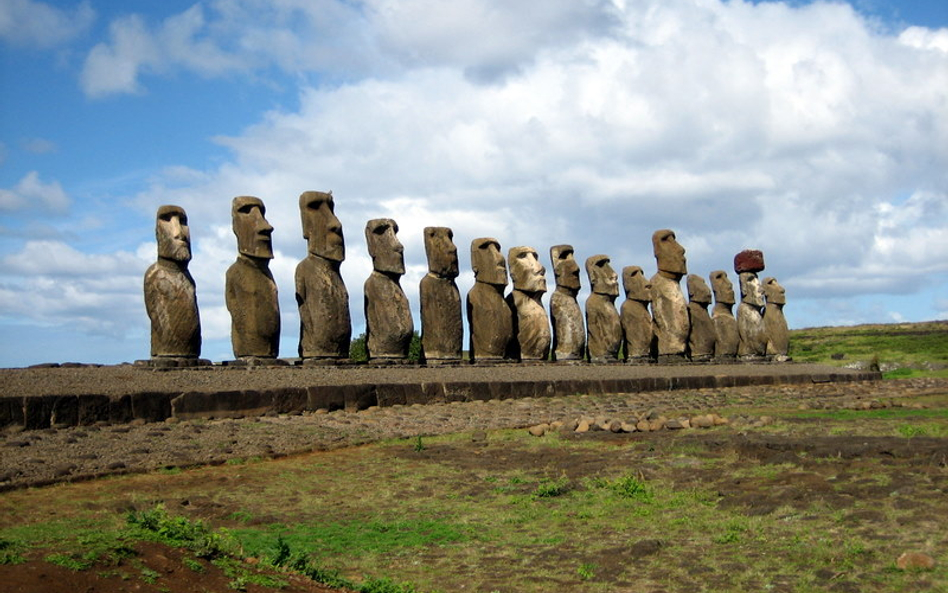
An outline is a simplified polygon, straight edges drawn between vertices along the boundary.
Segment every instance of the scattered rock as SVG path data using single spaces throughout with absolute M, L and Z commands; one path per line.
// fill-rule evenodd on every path
M 935 560 L 928 554 L 917 552 L 905 552 L 897 559 L 896 564 L 899 569 L 904 570 L 930 570 L 934 568 L 936 564 Z
M 544 423 L 542 424 L 536 425 L 529 428 L 528 430 L 531 435 L 536 437 L 540 437 L 544 436 L 549 429 L 551 425 Z

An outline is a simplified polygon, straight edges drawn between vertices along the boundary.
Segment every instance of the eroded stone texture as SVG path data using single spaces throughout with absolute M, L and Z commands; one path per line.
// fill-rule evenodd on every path
M 459 274 L 457 249 L 453 241 L 453 231 L 446 227 L 425 227 L 424 238 L 429 271 L 420 281 L 420 308 L 422 332 L 421 336 L 423 356 L 429 362 L 461 360 L 463 337 L 462 312 L 459 291 L 455 280 Z
M 737 321 L 732 312 L 736 299 L 732 284 L 725 271 L 720 270 L 710 273 L 710 279 L 715 301 L 712 313 L 712 319 L 714 323 L 716 336 L 714 357 L 725 361 L 736 358 L 740 342 Z
M 610 257 L 600 254 L 587 258 L 585 266 L 591 287 L 591 293 L 586 302 L 587 348 L 590 362 L 613 362 L 618 359 L 623 337 L 620 317 L 614 303 L 619 293 L 618 277 L 610 264 Z
M 765 356 L 766 352 L 767 337 L 763 324 L 762 312 L 764 304 L 763 294 L 757 274 L 753 272 L 741 272 L 739 276 L 740 287 L 742 299 L 739 305 L 737 318 L 740 341 L 738 355 L 745 359 L 753 359 Z
M 620 317 L 624 338 L 626 361 L 631 364 L 648 362 L 651 360 L 654 341 L 653 320 L 648 308 L 651 301 L 651 285 L 645 276 L 641 267 L 635 266 L 628 266 L 623 268 L 622 277 L 626 299 L 622 304 L 620 310 Z
M 744 250 L 734 256 L 734 264 L 735 272 L 739 274 L 747 272 L 759 273 L 765 269 L 764 258 L 762 251 L 757 250 Z
M 238 245 L 238 259 L 227 269 L 225 288 L 225 302 L 232 319 L 231 337 L 235 357 L 239 359 L 275 359 L 279 351 L 280 317 L 277 287 L 269 268 L 269 262 L 273 257 L 271 238 L 273 228 L 265 219 L 265 206 L 259 198 L 248 196 L 235 197 L 232 204 L 232 222 Z
M 689 340 L 689 350 L 692 361 L 703 362 L 710 361 L 714 353 L 716 334 L 714 324 L 707 309 L 712 300 L 711 291 L 701 277 L 691 273 L 687 278 L 687 285 L 689 296 L 688 310 L 690 327 Z
M 308 191 L 301 194 L 299 202 L 304 238 L 307 242 L 308 256 L 297 265 L 295 276 L 296 299 L 300 316 L 300 338 L 298 351 L 303 360 L 342 359 L 348 358 L 351 335 L 351 321 L 347 290 L 340 273 L 340 266 L 345 257 L 345 248 L 342 227 L 334 212 L 334 205 L 332 193 Z
M 400 284 L 400 278 L 405 272 L 403 247 L 397 238 L 398 225 L 391 219 L 373 219 L 366 222 L 365 233 L 368 249 L 373 262 L 373 271 L 364 284 L 364 299 L 366 326 L 366 347 L 370 359 L 407 359 L 414 328 L 407 298 Z
M 492 238 L 478 238 L 471 242 L 471 260 L 476 282 L 466 296 L 466 305 L 470 336 L 470 356 L 472 361 L 496 361 L 503 360 L 508 352 L 510 342 L 513 338 L 513 323 L 511 311 L 504 298 L 504 290 L 507 283 L 507 271 L 499 242 Z
M 581 286 L 579 266 L 574 257 L 574 248 L 570 245 L 551 246 L 550 253 L 553 264 L 556 287 L 550 298 L 550 315 L 552 326 L 552 356 L 555 361 L 578 361 L 584 358 L 586 343 L 586 332 L 582 311 L 576 298 Z
M 147 313 L 151 321 L 151 357 L 156 358 L 175 358 L 198 359 L 201 348 L 201 329 L 194 281 L 188 270 L 188 264 L 191 259 L 190 236 L 187 215 L 180 206 L 164 205 L 158 208 L 156 216 L 157 261 L 147 269 L 144 278 L 144 296 Z
M 539 261 L 538 254 L 532 247 L 512 247 L 508 253 L 508 265 L 513 283 L 513 289 L 506 299 L 512 312 L 513 330 L 513 338 L 511 342 L 510 357 L 524 361 L 544 361 L 548 358 L 552 339 L 549 320 L 540 298 L 546 291 L 545 269 Z
M 687 305 L 679 282 L 687 272 L 685 250 L 677 241 L 675 233 L 667 228 L 655 232 L 652 237 L 653 249 L 657 262 L 658 272 L 650 279 L 653 321 L 657 343 L 657 352 L 660 362 L 686 358 L 690 328 Z
M 763 317 L 764 328 L 767 336 L 766 354 L 774 357 L 775 360 L 782 361 L 788 360 L 789 346 L 789 329 L 783 310 L 786 301 L 785 296 L 785 289 L 772 277 L 766 277 L 763 282 L 763 290 L 766 301 Z

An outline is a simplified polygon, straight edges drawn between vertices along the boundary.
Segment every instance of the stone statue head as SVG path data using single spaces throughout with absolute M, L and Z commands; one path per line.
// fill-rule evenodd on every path
M 563 244 L 551 247 L 550 252 L 554 273 L 556 285 L 573 291 L 577 291 L 581 288 L 580 273 L 580 269 L 574 257 L 574 250 L 572 246 Z
M 302 222 L 303 238 L 307 240 L 308 252 L 328 260 L 342 262 L 345 258 L 345 246 L 341 223 L 335 215 L 333 197 L 331 192 L 306 191 L 300 195 L 299 204 Z
M 709 277 L 714 295 L 715 302 L 728 305 L 732 305 L 736 302 L 733 286 L 725 271 L 721 270 L 717 270 L 712 272 Z
M 484 238 L 474 239 L 471 244 L 471 261 L 473 270 L 475 274 L 475 281 L 504 287 L 507 283 L 507 272 L 503 256 L 500 251 L 500 244 L 495 238 Z
M 763 280 L 763 290 L 767 304 L 782 305 L 786 303 L 785 290 L 777 281 L 774 277 L 768 277 Z
M 158 208 L 156 216 L 156 236 L 158 247 L 158 257 L 164 259 L 185 263 L 189 262 L 191 258 L 190 241 L 190 234 L 187 216 L 183 208 L 175 205 L 163 205 Z
M 712 300 L 712 296 L 711 291 L 702 277 L 694 274 L 689 274 L 687 278 L 687 286 L 690 302 L 706 305 L 710 304 Z
M 751 272 L 743 272 L 739 274 L 740 287 L 742 298 L 742 302 L 757 307 L 764 307 L 764 296 L 757 273 Z
M 537 251 L 530 247 L 521 246 L 510 249 L 508 253 L 508 265 L 514 289 L 525 292 L 545 292 L 547 288 L 545 276 L 546 271 L 539 260 Z
M 627 299 L 642 302 L 650 302 L 651 298 L 651 285 L 640 266 L 625 266 L 622 271 L 623 288 Z
M 404 258 L 403 254 L 404 248 L 397 238 L 398 226 L 393 219 L 373 219 L 366 222 L 365 233 L 369 253 L 373 261 L 373 268 L 379 272 L 401 275 L 405 272 Z
M 677 241 L 674 231 L 667 229 L 663 229 L 654 232 L 652 237 L 653 249 L 657 264 L 658 270 L 666 275 L 672 275 L 679 279 L 687 273 L 687 268 L 685 254 L 685 250 Z
M 453 241 L 453 231 L 447 227 L 425 227 L 424 232 L 424 242 L 428 262 L 429 272 L 440 278 L 456 278 L 459 274 L 459 267 L 457 249 Z
M 610 296 L 618 296 L 619 292 L 618 285 L 618 276 L 610 264 L 610 258 L 606 255 L 599 254 L 587 258 L 585 265 L 586 271 L 589 278 L 592 292 Z
M 232 226 L 238 242 L 238 252 L 246 256 L 262 259 L 273 259 L 273 254 L 271 237 L 273 228 L 265 218 L 265 207 L 263 201 L 256 197 L 248 196 L 241 196 L 233 198 L 232 209 Z

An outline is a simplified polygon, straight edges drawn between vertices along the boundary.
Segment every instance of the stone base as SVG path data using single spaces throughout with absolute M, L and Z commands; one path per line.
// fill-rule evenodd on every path
M 690 359 L 692 363 L 711 363 L 713 359 L 713 355 L 696 355 L 698 356 L 693 355 Z
M 589 362 L 592 364 L 620 364 L 624 362 L 624 361 L 615 358 L 607 357 L 591 357 Z
M 657 364 L 684 364 L 690 362 L 683 352 L 679 354 L 662 354 L 658 355 L 657 360 Z
M 456 367 L 469 362 L 460 358 L 436 358 L 434 359 L 426 359 L 422 364 L 429 367 Z
M 738 357 L 738 361 L 742 363 L 757 364 L 762 363 L 766 363 L 771 361 L 770 357 L 762 355 L 742 355 Z
M 134 366 L 154 369 L 181 368 L 208 367 L 213 365 L 210 360 L 190 357 L 156 357 L 145 360 L 135 360 Z
M 644 366 L 654 364 L 655 362 L 651 357 L 647 356 L 638 356 L 634 357 L 630 357 L 626 359 L 625 364 L 633 366 Z
M 356 362 L 348 358 L 312 357 L 314 358 L 305 358 L 297 361 L 296 366 L 309 367 L 338 366 L 351 366 L 357 364 Z
M 381 357 L 377 358 L 371 358 L 365 363 L 368 367 L 372 367 L 376 368 L 397 366 L 401 367 L 412 366 L 420 366 L 419 361 L 411 361 L 406 358 L 388 358 Z
M 736 355 L 717 355 L 719 356 L 714 356 L 713 361 L 719 364 L 733 364 L 738 360 Z
M 290 366 L 289 362 L 285 360 L 277 358 L 257 357 L 243 357 L 238 359 L 229 361 L 223 361 L 220 365 L 230 367 L 262 367 L 285 366 Z

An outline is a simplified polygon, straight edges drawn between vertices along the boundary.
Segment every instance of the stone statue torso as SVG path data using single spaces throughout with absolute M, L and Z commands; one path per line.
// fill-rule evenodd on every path
M 296 296 L 301 321 L 299 352 L 300 358 L 348 358 L 351 335 L 351 322 L 347 290 L 339 272 L 339 263 L 311 254 L 297 265 L 295 276 Z
M 510 309 L 503 296 L 503 286 L 489 284 L 482 282 L 476 282 L 467 295 L 467 312 L 470 331 L 470 353 L 472 360 L 498 360 L 504 358 L 513 335 L 513 323 Z
M 522 360 L 531 361 L 545 361 L 548 357 L 552 340 L 550 326 L 546 312 L 542 305 L 539 292 L 535 296 L 519 290 L 513 290 L 507 298 L 508 304 L 513 312 L 513 323 L 514 338 L 512 342 L 518 351 L 516 355 Z
M 737 323 L 729 305 L 721 304 L 715 304 L 712 315 L 716 336 L 714 356 L 717 358 L 733 358 L 737 356 L 740 340 Z
M 460 294 L 454 279 L 438 277 L 430 273 L 421 279 L 419 288 L 422 335 L 422 346 L 426 360 L 460 360 L 463 344 L 463 329 Z
M 586 302 L 586 321 L 588 336 L 588 349 L 590 361 L 617 360 L 623 336 L 620 318 L 619 314 L 615 307 L 613 297 L 596 293 L 591 293 Z
M 648 309 L 647 303 L 630 299 L 626 299 L 621 306 L 620 315 L 625 342 L 627 358 L 646 358 L 651 356 L 651 350 L 654 337 L 652 325 L 653 321 Z
M 789 331 L 787 322 L 783 312 L 783 306 L 778 304 L 768 304 L 765 308 L 763 316 L 764 326 L 767 338 L 766 354 L 782 357 L 787 357 L 789 350 Z
M 653 317 L 653 323 L 657 340 L 658 355 L 683 355 L 686 351 L 690 328 L 687 306 L 679 282 L 657 273 L 649 280 L 652 286 L 651 290 Z
M 584 356 L 586 332 L 582 311 L 575 296 L 557 290 L 552 293 L 550 299 L 550 315 L 553 327 L 552 338 L 552 344 L 555 360 L 582 360 Z
M 766 355 L 767 337 L 763 325 L 763 320 L 759 308 L 743 302 L 738 305 L 737 325 L 740 337 L 740 343 L 738 351 L 738 356 L 762 356 Z
M 147 268 L 144 278 L 144 290 L 146 310 L 151 322 L 151 357 L 167 356 L 195 358 L 200 355 L 201 343 L 201 330 L 196 295 L 195 284 L 189 272 L 176 266 L 156 263 Z
M 279 353 L 280 318 L 277 287 L 267 265 L 257 265 L 248 257 L 242 256 L 227 270 L 225 296 L 226 304 L 232 318 L 232 343 L 236 358 L 249 357 L 275 358 Z
M 688 307 L 690 329 L 689 338 L 689 346 L 691 357 L 695 359 L 710 359 L 714 353 L 716 338 L 716 332 L 714 324 L 707 310 L 706 305 L 694 302 L 689 302 Z
M 364 284 L 364 295 L 367 341 L 367 349 L 370 358 L 407 358 L 414 328 L 407 298 L 399 283 L 391 277 L 381 272 L 373 271 Z

